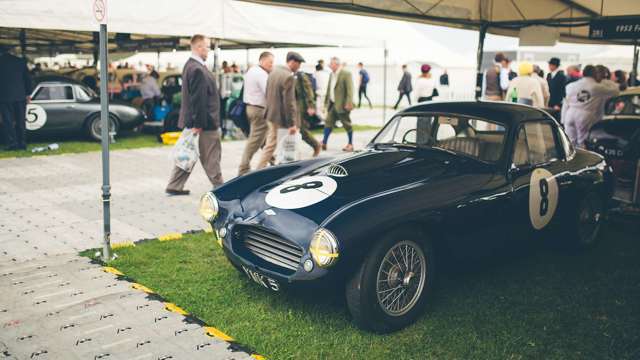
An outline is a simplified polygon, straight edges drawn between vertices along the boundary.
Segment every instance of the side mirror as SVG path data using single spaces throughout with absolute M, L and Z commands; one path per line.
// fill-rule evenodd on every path
M 511 179 L 522 175 L 528 172 L 532 169 L 531 165 L 527 164 L 517 165 L 512 163 L 511 167 L 509 169 L 508 174 Z

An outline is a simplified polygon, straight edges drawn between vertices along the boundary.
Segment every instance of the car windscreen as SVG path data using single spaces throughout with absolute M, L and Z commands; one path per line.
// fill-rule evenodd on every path
M 624 95 L 612 99 L 607 103 L 605 111 L 607 115 L 640 115 L 640 95 Z
M 420 147 L 435 147 L 461 154 L 486 162 L 496 162 L 502 157 L 506 135 L 506 126 L 500 123 L 482 119 L 475 119 L 462 116 L 442 114 L 406 114 L 394 117 L 372 141 L 372 145 L 381 144 L 393 145 L 398 144 Z

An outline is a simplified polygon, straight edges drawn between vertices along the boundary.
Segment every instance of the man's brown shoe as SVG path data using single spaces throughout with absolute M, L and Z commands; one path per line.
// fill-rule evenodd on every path
M 353 152 L 354 150 L 353 145 L 351 144 L 347 144 L 343 149 L 343 151 L 348 152 Z
M 166 189 L 165 191 L 167 195 L 172 196 L 190 195 L 190 191 L 188 190 L 180 190 L 170 189 Z
M 327 144 L 323 143 L 321 145 L 321 149 L 324 151 L 328 150 L 327 149 Z

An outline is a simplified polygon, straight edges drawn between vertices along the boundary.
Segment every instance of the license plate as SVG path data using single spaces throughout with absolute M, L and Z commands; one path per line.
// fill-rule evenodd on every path
M 280 287 L 279 288 L 279 283 L 275 280 L 269 277 L 259 273 L 244 266 L 241 266 L 246 275 L 252 280 L 258 284 L 270 290 L 275 291 L 279 291 Z

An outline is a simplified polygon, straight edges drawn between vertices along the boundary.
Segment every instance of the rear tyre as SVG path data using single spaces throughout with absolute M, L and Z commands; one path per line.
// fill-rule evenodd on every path
M 101 130 L 102 130 L 100 114 L 95 114 L 86 122 L 85 127 L 85 131 L 90 138 L 97 141 L 101 141 Z M 109 130 L 116 136 L 119 129 L 118 123 L 115 116 L 109 114 Z
M 357 326 L 363 329 L 381 333 L 386 333 L 398 330 L 414 322 L 418 317 L 431 294 L 435 276 L 435 267 L 434 254 L 431 242 L 415 229 L 405 229 L 390 232 L 377 244 L 370 251 L 359 268 L 346 283 L 346 296 L 348 307 Z
M 576 212 L 570 220 L 569 229 L 568 246 L 573 250 L 584 250 L 592 247 L 596 244 L 605 221 L 606 217 L 606 210 L 605 203 L 600 195 L 592 191 L 581 199 L 577 207 Z

